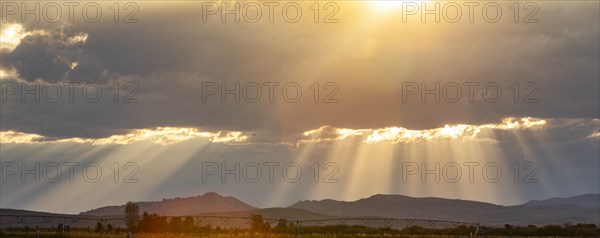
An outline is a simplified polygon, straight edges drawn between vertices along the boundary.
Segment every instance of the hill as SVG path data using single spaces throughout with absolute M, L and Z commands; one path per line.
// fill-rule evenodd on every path
M 290 207 L 323 214 L 338 216 L 371 216 L 397 218 L 432 219 L 471 222 L 500 226 L 504 224 L 527 225 L 563 224 L 567 222 L 576 223 L 591 223 L 600 224 L 600 194 L 589 194 L 565 198 L 553 198 L 541 201 L 531 201 L 522 205 L 510 206 L 503 206 L 487 203 L 472 201 L 428 197 L 424 198 L 418 198 L 399 195 L 377 195 L 351 202 L 331 200 L 311 201 L 302 201 L 292 205 Z
M 193 197 L 181 198 L 163 199 L 162 201 L 138 202 L 140 210 L 140 214 L 146 213 L 154 213 L 165 216 L 184 216 L 192 214 L 208 213 L 213 212 L 228 212 L 254 210 L 257 209 L 233 197 L 225 197 L 213 192 L 210 192 L 205 194 Z M 121 205 L 119 206 L 113 206 L 103 207 L 80 213 L 82 215 L 104 216 L 111 215 L 123 215 L 125 205 Z

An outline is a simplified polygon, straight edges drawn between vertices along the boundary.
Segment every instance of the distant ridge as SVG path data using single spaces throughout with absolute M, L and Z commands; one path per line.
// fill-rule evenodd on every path
M 522 205 L 531 206 L 554 205 L 576 205 L 586 207 L 600 207 L 600 201 L 599 194 L 585 194 L 583 195 L 576 196 L 565 198 L 556 197 L 544 200 L 532 200 Z
M 163 199 L 162 201 L 138 202 L 141 214 L 145 212 L 168 216 L 182 216 L 194 214 L 217 212 L 229 212 L 255 210 L 256 208 L 249 205 L 233 197 L 226 197 L 214 192 L 210 192 L 202 195 L 184 198 Z M 103 207 L 80 213 L 82 215 L 104 216 L 111 215 L 122 215 L 126 206 L 124 204 L 119 206 L 113 206 Z
M 388 195 L 378 194 L 370 197 L 350 202 L 346 202 L 327 199 L 320 201 L 302 201 L 290 206 L 292 208 L 297 208 L 329 215 L 342 216 L 371 216 L 401 218 L 425 219 L 456 220 L 477 222 L 475 217 L 484 212 L 501 210 L 502 206 L 489 203 L 461 200 L 438 198 L 432 197 L 418 198 L 401 195 Z M 464 214 L 470 214 L 466 217 Z
M 370 216 L 399 218 L 454 220 L 472 222 L 479 222 L 492 225 L 514 224 L 519 225 L 528 225 L 563 224 L 567 222 L 576 223 L 591 223 L 600 224 L 600 194 L 589 194 L 565 198 L 555 198 L 539 201 L 531 201 L 521 205 L 511 206 L 502 206 L 488 203 L 464 200 L 437 198 L 432 197 L 418 198 L 401 195 L 384 195 L 378 194 L 371 197 L 349 202 L 328 199 L 317 201 L 300 201 L 290 206 L 290 208 L 296 208 L 327 215 L 340 216 Z
M 588 194 L 564 198 L 553 198 L 542 200 L 533 200 L 520 205 L 504 206 L 489 203 L 465 200 L 428 197 L 419 198 L 400 195 L 385 195 L 379 194 L 366 198 L 353 201 L 340 201 L 329 199 L 316 201 L 304 200 L 284 208 L 269 208 L 259 209 L 251 206 L 233 197 L 225 197 L 213 192 L 202 195 L 184 198 L 163 199 L 162 201 L 138 202 L 140 209 L 140 214 L 145 212 L 168 216 L 217 216 L 248 217 L 254 214 L 262 214 L 265 218 L 295 220 L 314 220 L 335 218 L 374 217 L 443 220 L 479 223 L 487 225 L 501 226 L 505 224 L 520 225 L 540 225 L 574 223 L 594 223 L 600 225 L 600 194 Z M 65 215 L 70 217 L 85 216 L 101 217 L 106 218 L 123 216 L 124 205 L 103 207 L 80 213 L 76 215 Z M 56 215 L 49 213 L 11 209 L 0 209 L 0 215 Z M 78 222 L 77 226 L 92 226 L 95 224 Z

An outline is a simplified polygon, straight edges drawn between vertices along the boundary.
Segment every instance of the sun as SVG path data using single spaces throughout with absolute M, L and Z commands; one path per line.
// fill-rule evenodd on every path
M 400 9 L 402 5 L 402 1 L 398 0 L 372 0 L 374 1 L 369 1 L 369 2 L 373 7 L 376 11 L 389 11 L 397 9 Z
M 414 6 L 416 4 L 420 5 L 420 4 L 428 1 L 424 0 L 372 0 L 367 2 L 369 2 L 369 3 L 375 11 L 380 11 L 378 12 L 387 11 L 398 10 L 402 8 L 404 3 L 407 3 L 408 5 L 412 5 Z
M 1 48 L 6 48 L 11 49 L 15 46 L 19 44 L 21 39 L 23 28 L 21 25 L 17 24 L 7 24 L 2 27 L 0 35 L 1 37 L 0 42 Z

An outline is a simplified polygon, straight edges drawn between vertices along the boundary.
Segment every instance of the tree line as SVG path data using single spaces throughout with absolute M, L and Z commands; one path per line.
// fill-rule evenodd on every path
M 473 225 L 462 225 L 448 228 L 432 228 L 417 226 L 411 226 L 401 229 L 396 229 L 388 227 L 373 227 L 354 225 L 299 226 L 294 222 L 281 219 L 273 226 L 263 218 L 261 214 L 256 214 L 251 217 L 251 224 L 249 228 L 223 228 L 218 226 L 214 227 L 209 224 L 201 226 L 196 224 L 193 217 L 167 217 L 145 212 L 139 217 L 139 207 L 134 202 L 128 202 L 125 209 L 125 222 L 129 231 L 147 233 L 162 233 L 166 232 L 179 233 L 257 233 L 266 234 L 270 233 L 303 235 L 308 234 L 347 234 L 384 235 L 466 235 L 475 234 L 477 227 Z M 480 229 L 485 235 L 518 236 L 600 236 L 600 228 L 595 224 L 573 224 L 567 223 L 562 225 L 548 225 L 539 227 L 534 225 L 524 226 L 515 226 L 507 224 L 502 227 L 481 226 Z

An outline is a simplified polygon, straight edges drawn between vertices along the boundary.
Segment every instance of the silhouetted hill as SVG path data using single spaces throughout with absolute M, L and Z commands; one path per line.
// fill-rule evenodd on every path
M 203 224 L 212 224 L 219 225 L 221 221 L 219 217 L 249 217 L 255 214 L 260 214 L 267 219 L 286 219 L 290 221 L 317 220 L 325 220 L 339 218 L 374 217 L 443 220 L 469 222 L 500 226 L 505 224 L 520 225 L 539 225 L 573 223 L 591 223 L 600 224 L 600 194 L 590 194 L 565 198 L 554 198 L 538 201 L 531 201 L 521 205 L 509 206 L 503 206 L 482 202 L 428 197 L 424 198 L 418 198 L 400 195 L 376 195 L 355 201 L 338 201 L 329 199 L 318 201 L 301 201 L 286 208 L 273 208 L 257 209 L 233 197 L 225 197 L 215 193 L 207 193 L 196 197 L 167 199 L 151 202 L 138 202 L 141 214 L 145 212 L 169 216 L 217 216 L 213 221 L 208 218 L 203 218 Z M 71 214 L 66 215 L 13 209 L 0 209 L 1 215 L 38 216 L 27 222 L 42 223 L 46 226 L 54 226 L 65 221 L 64 219 L 55 219 L 48 223 L 43 219 L 47 216 L 65 216 L 67 220 L 77 221 L 70 225 L 81 227 L 93 227 L 95 222 L 77 218 L 98 218 L 107 219 L 122 218 L 124 209 L 124 205 L 97 208 L 77 215 Z M 1 226 L 12 224 L 18 225 L 16 216 L 3 216 Z M 241 219 L 230 219 L 228 226 L 240 226 L 247 225 L 247 220 Z M 122 220 L 112 220 L 111 223 L 117 226 L 124 226 Z M 427 226 L 428 224 L 407 223 L 395 228 L 401 228 L 410 225 L 420 225 Z M 326 222 L 318 224 L 325 225 L 330 224 Z M 355 224 L 350 221 L 349 225 Z
M 528 202 L 522 205 L 531 206 L 557 205 L 575 205 L 585 207 L 600 207 L 600 194 L 587 194 L 565 198 L 552 198 L 544 200 L 533 200 Z
M 265 209 L 250 210 L 246 211 L 228 212 L 219 212 L 207 213 L 195 214 L 195 216 L 216 216 L 239 217 L 249 217 L 255 214 L 260 214 L 266 219 L 285 219 L 289 221 L 304 220 L 316 220 L 327 219 L 340 218 L 336 216 L 325 215 L 304 210 L 295 208 L 263 208 Z
M 225 197 L 213 192 L 211 192 L 198 196 L 183 198 L 163 199 L 162 201 L 142 202 L 138 202 L 141 215 L 145 212 L 151 213 L 155 213 L 159 215 L 170 216 L 183 216 L 187 215 L 214 212 L 227 212 L 252 210 L 257 209 L 233 197 Z M 82 215 L 93 215 L 97 216 L 116 215 L 123 215 L 125 207 L 125 205 L 118 206 L 113 206 L 103 207 L 80 213 Z
M 292 205 L 291 208 L 297 208 L 319 213 L 340 216 L 371 216 L 397 218 L 429 219 L 450 220 L 455 220 L 471 222 L 477 222 L 475 216 L 485 211 L 495 211 L 501 209 L 502 206 L 487 203 L 463 200 L 458 200 L 428 197 L 429 198 L 417 198 L 400 195 L 375 195 L 370 197 L 351 202 L 347 202 L 331 200 L 313 201 L 302 201 Z M 464 215 L 469 213 L 469 217 Z
M 509 224 L 526 225 L 533 224 L 537 225 L 554 224 L 562 224 L 566 222 L 577 223 L 593 223 L 600 224 L 600 197 L 597 193 L 567 198 L 554 198 L 542 201 L 532 201 L 522 205 L 512 206 L 503 206 L 473 201 L 437 198 L 418 198 L 399 195 L 376 195 L 371 197 L 350 202 L 332 200 L 310 201 L 302 201 L 290 206 L 290 208 L 297 208 L 318 213 L 337 216 L 373 216 L 395 218 L 433 219 L 470 222 L 480 222 L 484 224 L 497 225 Z
M 63 214 L 43 212 L 14 209 L 0 209 L 0 215 L 3 215 L 0 219 L 0 228 L 17 227 L 28 225 L 31 227 L 37 226 L 45 228 L 56 227 L 60 224 L 64 224 L 73 227 L 94 227 L 96 224 L 96 220 L 101 219 L 105 220 L 116 227 L 126 227 L 122 219 L 122 215 L 102 216 L 67 214 Z

